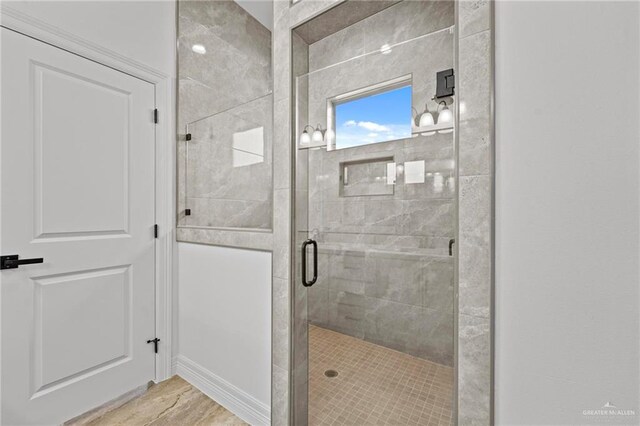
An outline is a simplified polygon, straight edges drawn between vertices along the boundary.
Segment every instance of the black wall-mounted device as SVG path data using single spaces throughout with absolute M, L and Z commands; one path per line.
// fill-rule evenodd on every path
M 455 81 L 454 69 L 449 69 L 443 71 L 437 72 L 437 80 L 436 93 L 435 98 L 439 98 L 450 97 L 454 95 Z

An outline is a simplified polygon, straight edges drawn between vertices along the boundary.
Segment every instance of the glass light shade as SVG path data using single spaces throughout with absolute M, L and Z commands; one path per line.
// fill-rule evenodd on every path
M 449 108 L 445 107 L 441 112 L 440 110 L 440 114 L 438 117 L 438 123 L 449 123 L 453 122 L 453 114 Z
M 453 122 L 453 116 L 452 111 L 445 107 L 440 113 L 438 119 L 438 124 L 447 123 L 449 123 Z
M 429 112 L 425 111 L 420 117 L 419 123 L 419 127 L 431 126 L 435 124 L 433 115 Z
M 305 129 L 299 139 L 300 146 L 301 145 L 309 145 L 309 144 L 311 141 L 311 137 L 307 131 Z
M 321 130 L 317 129 L 312 133 L 311 139 L 314 144 L 318 144 L 323 142 L 324 140 L 324 138 Z
M 453 116 L 452 111 L 445 106 L 438 116 L 438 124 L 451 123 L 453 123 Z M 448 129 L 446 130 L 441 130 L 437 132 L 443 134 L 444 134 L 453 132 L 453 129 Z
M 324 140 L 327 144 L 333 143 L 333 142 L 335 139 L 335 134 L 333 130 L 329 129 L 328 129 L 325 131 Z

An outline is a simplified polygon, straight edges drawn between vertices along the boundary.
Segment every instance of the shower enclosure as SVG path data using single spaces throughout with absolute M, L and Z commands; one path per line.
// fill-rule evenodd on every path
M 492 424 L 493 212 L 493 2 L 440 0 L 274 0 L 272 21 L 260 21 L 242 7 L 254 2 L 182 0 L 178 2 L 177 241 L 263 251 L 271 254 L 271 310 L 271 410 L 266 409 L 266 392 L 253 410 L 263 420 L 270 415 L 272 424 L 488 424 Z
M 269 232 L 272 228 L 273 197 L 272 168 L 273 112 L 271 42 L 271 32 L 234 1 L 186 1 L 179 1 L 179 35 L 178 58 L 179 90 L 178 127 L 185 136 L 179 145 L 178 202 L 178 225 L 183 231 L 208 229 L 262 232 Z
M 406 424 L 450 424 L 452 420 L 454 367 L 454 252 L 457 217 L 456 163 L 453 113 L 456 101 L 454 75 L 454 3 L 450 1 L 347 1 L 292 30 L 293 70 L 295 181 L 293 348 L 294 424 L 365 424 L 386 422 Z

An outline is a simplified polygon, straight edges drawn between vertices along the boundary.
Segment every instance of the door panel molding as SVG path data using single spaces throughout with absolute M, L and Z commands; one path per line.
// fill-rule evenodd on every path
M 148 82 L 155 86 L 155 102 L 159 112 L 159 121 L 155 128 L 156 157 L 155 162 L 155 200 L 156 222 L 159 228 L 155 249 L 156 337 L 160 338 L 159 351 L 156 360 L 156 382 L 169 378 L 174 371 L 172 367 L 173 281 L 174 270 L 173 263 L 175 249 L 175 220 L 174 216 L 175 192 L 175 137 L 174 113 L 175 87 L 171 76 L 161 71 L 52 25 L 16 10 L 4 3 L 0 7 L 0 26 L 56 47 Z M 74 233 L 68 234 L 42 234 L 35 240 L 44 243 L 50 238 L 54 239 L 119 238 L 127 237 L 120 232 L 114 233 L 109 232 L 92 235 Z M 153 110 L 149 112 L 152 120 Z M 153 232 L 151 223 L 149 232 Z
M 39 397 L 93 375 L 122 364 L 132 359 L 133 341 L 132 319 L 133 315 L 133 268 L 131 264 L 30 278 L 34 286 L 33 321 L 32 339 L 33 343 L 32 370 L 35 374 L 32 378 L 32 399 Z M 68 301 L 86 311 L 99 310 L 101 305 L 110 302 L 112 308 L 116 308 L 110 318 L 98 317 L 102 327 L 100 337 L 95 343 L 91 359 L 82 359 L 73 348 L 74 340 L 96 339 L 96 335 L 79 336 L 88 324 L 76 324 L 68 318 L 51 317 L 52 310 L 71 311 L 60 304 Z M 68 364 L 60 365 L 59 360 L 65 357 L 75 357 L 74 365 L 81 365 L 74 371 L 63 371 Z M 58 357 L 58 363 L 47 363 L 46 355 L 49 359 Z M 98 280 L 98 285 L 86 285 L 91 279 Z M 48 370 L 54 369 L 61 370 L 54 377 Z M 92 305 L 88 292 L 95 298 Z M 97 291 L 102 291 L 96 304 Z M 111 330 L 104 329 L 111 326 Z M 56 334 L 48 336 L 44 334 Z
M 34 142 L 35 234 L 34 238 L 86 236 L 129 233 L 129 156 L 132 126 L 129 119 L 132 106 L 131 93 L 85 77 L 64 69 L 31 61 L 30 76 L 35 93 L 30 99 L 34 113 Z M 96 118 L 87 122 L 76 122 L 61 128 L 57 123 L 73 121 L 68 119 L 84 108 L 82 97 L 98 96 L 113 107 L 101 110 Z M 103 174 L 108 168 L 110 174 L 107 182 L 83 182 L 73 178 L 79 169 L 91 169 L 104 164 Z M 47 108 L 50 98 L 73 89 L 76 103 L 63 109 Z M 74 132 L 86 134 L 96 130 L 98 134 L 82 142 L 81 146 L 71 146 L 73 138 L 60 138 L 60 133 Z M 114 182 L 119 183 L 123 192 L 116 194 L 108 190 Z M 118 146 L 102 142 L 118 139 L 122 142 Z M 51 146 L 50 140 L 64 141 L 58 146 Z M 116 120 L 119 124 L 117 129 L 109 130 Z M 70 191 L 74 194 L 70 199 L 65 196 Z M 43 131 L 44 127 L 48 129 L 47 136 Z M 107 184 L 105 189 L 98 184 Z M 83 214 L 77 215 L 80 210 Z

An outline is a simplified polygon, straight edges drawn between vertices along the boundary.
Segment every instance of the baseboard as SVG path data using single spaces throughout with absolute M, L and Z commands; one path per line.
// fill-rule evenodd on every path
M 179 354 L 177 360 L 176 373 L 192 385 L 246 422 L 252 425 L 270 425 L 270 407 L 228 382 L 189 359 Z

